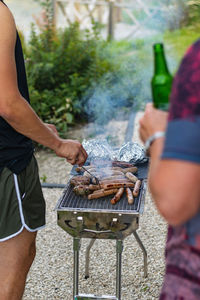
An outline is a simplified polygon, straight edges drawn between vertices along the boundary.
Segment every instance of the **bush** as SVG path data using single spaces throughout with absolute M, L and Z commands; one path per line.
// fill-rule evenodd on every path
M 40 31 L 36 30 L 35 24 L 32 26 L 31 37 L 27 44 L 23 43 L 26 61 L 27 74 L 32 106 L 36 112 L 44 122 L 52 123 L 56 125 L 58 130 L 61 134 L 65 135 L 68 126 L 76 121 L 86 120 L 95 121 L 101 125 L 117 115 L 115 113 L 119 107 L 126 111 L 130 111 L 130 108 L 136 110 L 140 108 L 142 104 L 149 99 L 150 91 L 150 74 L 146 71 L 149 63 L 152 64 L 149 60 L 149 54 L 148 41 L 137 40 L 133 41 L 108 42 L 100 38 L 100 28 L 98 24 L 94 23 L 91 31 L 85 30 L 80 30 L 79 24 L 75 23 L 68 28 L 57 30 L 53 26 L 52 21 L 51 0 L 36 0 L 41 3 L 45 10 L 43 17 L 42 23 L 38 22 Z
M 199 22 L 200 14 L 200 0 L 191 0 L 190 2 L 189 0 L 187 4 L 188 8 L 188 23 L 191 24 L 197 23 Z
M 97 86 L 105 74 L 112 74 L 118 71 L 120 64 L 115 61 L 107 48 L 107 43 L 99 38 L 98 27 L 94 24 L 92 33 L 86 30 L 84 32 L 80 30 L 79 25 L 76 23 L 63 30 L 56 30 L 51 27 L 49 28 L 43 27 L 40 33 L 36 33 L 35 25 L 33 26 L 30 40 L 28 45 L 24 46 L 26 61 L 26 66 L 32 106 L 38 114 L 45 122 L 56 123 L 59 130 L 65 132 L 67 128 L 67 124 L 73 123 L 74 118 L 85 118 L 87 115 L 86 103 L 92 92 L 92 87 Z M 113 80 L 110 78 L 107 83 Z

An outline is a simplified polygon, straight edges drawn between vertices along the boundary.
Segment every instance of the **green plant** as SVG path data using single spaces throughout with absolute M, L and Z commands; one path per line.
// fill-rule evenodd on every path
M 197 25 L 189 26 L 180 29 L 172 32 L 166 32 L 164 38 L 165 42 L 169 47 L 169 54 L 173 56 L 175 61 L 176 61 L 177 66 L 178 66 L 184 54 L 190 45 L 196 41 L 199 37 L 199 33 L 200 27 L 198 23 Z
M 47 177 L 44 173 L 40 178 L 40 179 L 42 183 L 46 183 L 47 179 Z
M 187 2 L 188 12 L 188 23 L 191 24 L 198 22 L 199 22 L 200 14 L 200 0 L 191 0 Z
M 38 0 L 44 8 L 43 21 L 38 23 L 39 29 L 33 24 L 29 41 L 23 44 L 25 54 L 27 74 L 32 106 L 43 121 L 55 124 L 59 132 L 64 136 L 69 126 L 77 122 L 90 119 L 102 124 L 115 116 L 115 111 L 120 107 L 124 107 L 128 110 L 134 106 L 135 110 L 139 109 L 144 102 L 149 98 L 149 74 L 145 72 L 146 68 L 149 63 L 149 57 L 145 48 L 147 43 L 142 40 L 135 40 L 134 42 L 122 41 L 106 42 L 100 35 L 100 27 L 98 23 L 93 23 L 91 30 L 81 30 L 79 24 L 75 23 L 64 29 L 57 29 L 53 26 L 52 17 L 52 8 L 50 0 Z
M 61 132 L 66 132 L 68 124 L 72 124 L 75 118 L 85 117 L 87 115 L 86 104 L 91 92 L 91 88 L 97 85 L 105 74 L 117 72 L 119 65 L 112 58 L 112 54 L 107 49 L 107 42 L 99 38 L 97 24 L 95 24 L 92 32 L 80 30 L 79 25 L 76 23 L 63 30 L 48 29 L 42 26 L 40 33 L 37 33 L 34 25 L 32 27 L 31 37 L 29 43 L 25 48 L 26 64 L 27 73 L 32 105 L 40 117 L 46 122 L 55 123 Z

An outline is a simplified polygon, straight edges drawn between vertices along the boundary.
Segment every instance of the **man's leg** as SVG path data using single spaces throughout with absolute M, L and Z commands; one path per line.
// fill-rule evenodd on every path
M 22 298 L 25 286 L 27 274 L 35 257 L 36 249 L 35 241 L 37 232 L 32 233 L 24 229 L 21 234 L 4 242 L 0 242 L 0 300 L 19 300 Z

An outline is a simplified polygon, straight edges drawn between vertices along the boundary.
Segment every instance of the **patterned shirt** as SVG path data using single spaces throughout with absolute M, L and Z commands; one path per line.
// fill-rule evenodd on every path
M 199 40 L 191 46 L 184 57 L 174 80 L 171 98 L 171 102 L 168 127 L 164 149 L 162 158 L 167 159 L 177 159 L 196 163 L 200 164 L 200 40 Z M 166 274 L 160 298 L 160 300 L 196 300 L 200 299 L 200 210 L 193 218 L 183 225 L 175 227 L 169 227 L 168 234 L 168 238 L 166 246 Z

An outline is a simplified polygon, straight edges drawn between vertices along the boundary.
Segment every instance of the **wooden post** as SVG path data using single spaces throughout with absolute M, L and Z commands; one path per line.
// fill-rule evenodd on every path
M 52 0 L 52 16 L 53 24 L 56 28 L 57 22 L 57 0 Z
M 116 10 L 116 22 L 121 22 L 122 20 L 122 8 L 120 7 L 116 7 L 115 12 Z M 122 0 L 118 0 L 117 3 L 121 4 L 122 2 Z
M 108 26 L 108 40 L 112 40 L 114 37 L 114 5 L 113 1 L 109 1 L 109 11 Z
M 102 24 L 102 20 L 103 10 L 103 6 L 99 5 L 98 10 L 98 21 L 101 25 Z

